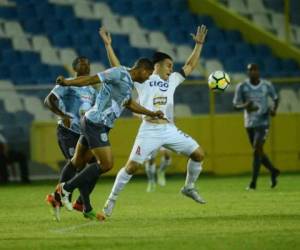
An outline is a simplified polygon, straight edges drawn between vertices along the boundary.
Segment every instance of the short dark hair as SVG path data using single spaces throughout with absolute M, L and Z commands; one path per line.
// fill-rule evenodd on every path
M 85 56 L 79 56 L 73 60 L 72 65 L 72 66 L 75 71 L 76 66 L 79 62 L 81 60 L 90 60 Z
M 155 52 L 152 57 L 152 61 L 154 65 L 155 64 L 162 61 L 166 59 L 169 59 L 173 61 L 172 57 L 169 55 L 165 53 L 161 52 Z
M 134 67 L 139 68 L 143 68 L 147 70 L 153 70 L 154 68 L 154 66 L 151 60 L 147 58 L 141 58 L 139 59 L 135 62 Z

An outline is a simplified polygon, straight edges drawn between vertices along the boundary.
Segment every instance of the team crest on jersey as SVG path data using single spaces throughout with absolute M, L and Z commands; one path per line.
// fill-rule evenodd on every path
M 101 141 L 106 142 L 108 141 L 108 137 L 106 133 L 101 133 L 100 135 Z
M 169 86 L 169 82 L 165 81 L 150 81 L 149 84 L 150 87 L 159 87 L 160 90 L 165 92 L 166 91 L 167 91 Z
M 138 146 L 136 151 L 136 155 L 141 155 L 141 150 L 140 146 Z

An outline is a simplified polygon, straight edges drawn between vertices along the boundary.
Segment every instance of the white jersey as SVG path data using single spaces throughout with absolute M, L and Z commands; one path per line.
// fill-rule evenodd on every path
M 173 72 L 166 81 L 160 78 L 160 76 L 156 74 L 152 74 L 143 84 L 134 83 L 135 87 L 137 90 L 139 99 L 139 103 L 146 108 L 154 112 L 159 110 L 163 112 L 168 121 L 173 122 L 174 120 L 174 94 L 177 86 L 185 80 L 184 76 L 177 72 Z M 145 115 L 142 115 L 143 119 L 144 119 Z

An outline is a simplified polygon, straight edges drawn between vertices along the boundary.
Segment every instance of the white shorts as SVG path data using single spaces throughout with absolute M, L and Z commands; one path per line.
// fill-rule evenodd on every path
M 184 155 L 189 156 L 200 146 L 193 138 L 179 130 L 175 125 L 170 123 L 166 124 L 154 124 L 149 122 L 143 121 L 140 127 L 133 147 L 130 155 L 129 159 L 142 164 L 147 160 L 149 156 L 163 146 L 164 147 L 171 150 Z

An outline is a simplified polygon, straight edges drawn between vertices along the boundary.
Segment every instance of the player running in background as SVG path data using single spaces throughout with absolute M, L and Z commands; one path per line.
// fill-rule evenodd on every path
M 87 111 L 91 108 L 95 101 L 96 91 L 92 86 L 78 87 L 63 87 L 59 85 L 56 85 L 45 99 L 45 105 L 54 113 L 59 117 L 57 129 L 57 137 L 59 146 L 65 158 L 70 161 L 74 154 L 75 148 L 80 135 L 80 119 L 84 114 Z M 82 76 L 86 76 L 90 74 L 90 64 L 88 58 L 81 56 L 75 59 L 72 64 L 73 69 L 76 73 L 76 77 Z M 50 204 L 53 209 L 54 215 L 56 220 L 60 221 L 60 210 L 61 204 L 59 196 L 57 192 L 49 194 L 46 198 L 46 201 Z M 61 172 L 59 183 L 69 180 L 75 176 L 77 169 L 69 165 L 66 165 Z M 73 208 L 79 211 L 83 211 L 83 199 L 80 197 L 73 203 Z M 96 183 L 91 183 L 90 188 L 92 190 Z
M 274 188 L 277 184 L 277 178 L 280 173 L 280 171 L 274 167 L 268 157 L 264 152 L 263 148 L 269 128 L 270 122 L 270 116 L 275 116 L 279 101 L 278 96 L 272 84 L 265 80 L 260 78 L 259 68 L 257 64 L 250 64 L 247 66 L 249 78 L 237 86 L 233 102 L 235 109 L 244 109 L 244 122 L 248 135 L 249 139 L 254 151 L 253 154 L 253 165 L 252 179 L 247 189 L 250 190 L 256 190 L 257 180 L 261 163 L 271 172 L 271 188 Z M 270 109 L 268 102 L 268 97 L 272 97 L 274 104 Z
M 124 187 L 130 180 L 140 165 L 142 165 L 151 153 L 163 146 L 169 149 L 182 154 L 188 157 L 186 182 L 181 190 L 182 194 L 194 200 L 199 203 L 205 203 L 204 199 L 202 199 L 195 187 L 195 183 L 202 169 L 202 162 L 204 158 L 204 152 L 197 142 L 192 138 L 178 129 L 173 122 L 174 98 L 173 98 L 176 87 L 185 80 L 186 76 L 190 75 L 197 65 L 207 32 L 206 26 L 198 27 L 196 35 L 192 34 L 195 42 L 194 50 L 187 60 L 180 72 L 173 72 L 173 59 L 168 55 L 161 52 L 156 52 L 153 57 L 154 71 L 148 80 L 143 84 L 135 86 L 138 92 L 139 102 L 144 106 L 151 110 L 161 110 L 167 119 L 154 119 L 150 117 L 144 116 L 127 164 L 118 173 L 114 184 L 108 199 L 105 204 L 103 211 L 106 216 L 111 216 L 117 198 L 119 194 Z M 115 54 L 111 45 L 111 39 L 104 29 L 99 31 L 104 41 L 111 65 L 121 65 Z
M 141 58 L 134 65 L 130 70 L 122 66 L 112 68 L 93 76 L 84 76 L 76 78 L 72 80 L 66 80 L 62 76 L 57 79 L 58 83 L 64 86 L 83 86 L 102 83 L 102 87 L 98 94 L 94 105 L 84 116 L 81 121 L 82 134 L 77 144 L 74 156 L 67 164 L 78 169 L 82 168 L 92 157 L 96 158 L 97 162 L 86 167 L 77 175 L 67 182 L 59 184 L 58 187 L 62 202 L 68 210 L 72 210 L 72 205 L 69 200 L 70 193 L 76 188 L 80 188 L 84 187 L 92 180 L 97 179 L 102 174 L 110 170 L 113 166 L 113 160 L 111 148 L 108 136 L 110 130 L 113 126 L 115 121 L 121 114 L 125 107 L 138 114 L 144 114 L 153 118 L 163 118 L 163 113 L 160 111 L 153 112 L 143 107 L 131 99 L 133 85 L 133 81 L 143 83 L 150 76 L 153 71 L 153 64 L 149 59 Z M 98 220 L 103 220 L 103 215 L 94 213 L 92 206 L 84 208 L 84 216 L 91 219 Z M 85 193 L 85 199 L 89 198 L 89 193 Z

